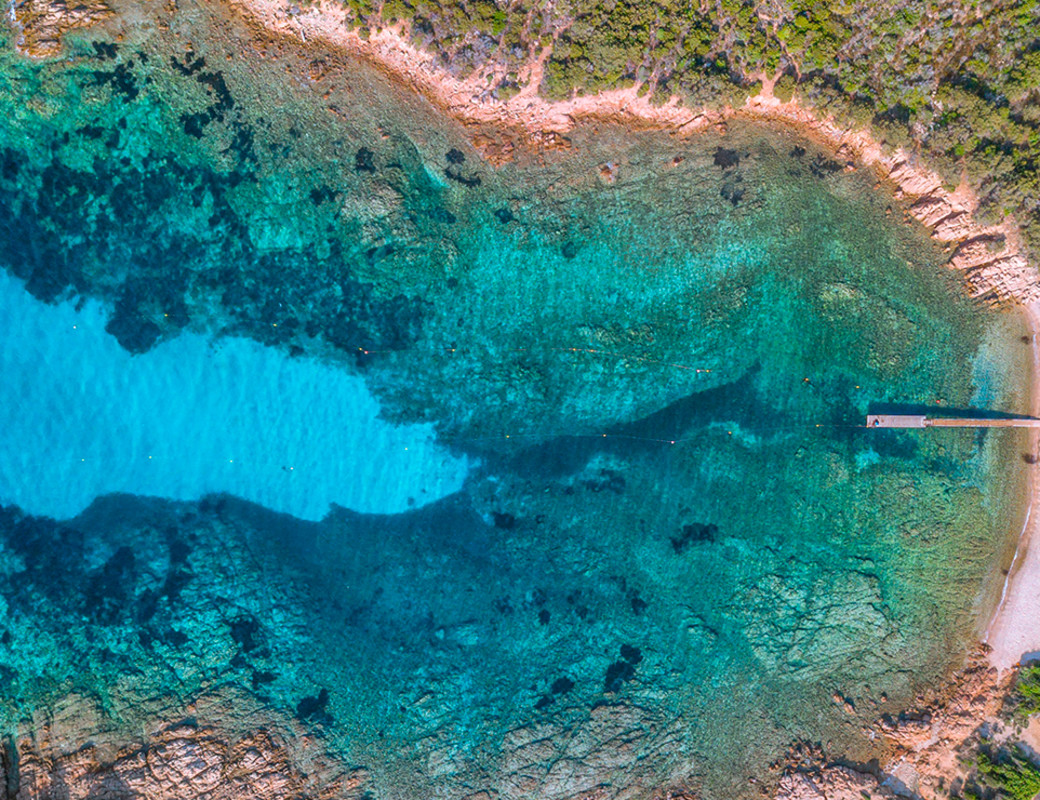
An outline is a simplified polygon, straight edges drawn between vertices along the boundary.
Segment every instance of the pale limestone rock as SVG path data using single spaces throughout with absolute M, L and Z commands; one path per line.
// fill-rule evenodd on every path
M 301 764 L 298 753 L 269 731 L 259 730 L 235 740 L 210 727 L 181 724 L 168 727 L 149 737 L 145 743 L 124 747 L 109 761 L 101 749 L 90 742 L 89 731 L 82 731 L 85 745 L 69 753 L 55 746 L 49 730 L 40 731 L 36 737 L 26 736 L 19 741 L 14 800 L 47 800 L 56 796 L 72 800 L 96 800 L 107 797 L 177 798 L 181 800 L 275 800 L 304 796 L 329 800 L 353 800 L 363 797 L 368 776 L 364 769 L 347 770 L 329 758 L 308 758 Z
M 954 269 L 965 270 L 972 269 L 992 262 L 997 259 L 999 254 L 993 252 L 992 247 L 996 240 L 989 236 L 980 236 L 961 243 L 956 250 L 950 260 L 950 264 Z
M 889 177 L 900 189 L 905 194 L 912 197 L 920 197 L 926 195 L 931 195 L 942 190 L 941 182 L 935 174 L 927 173 L 912 166 L 908 162 L 903 162 L 891 170 Z
M 976 233 L 976 228 L 971 215 L 965 212 L 958 212 L 948 216 L 938 223 L 933 231 L 933 237 L 944 242 L 952 242 L 961 241 L 970 237 Z
M 940 196 L 929 195 L 918 200 L 910 209 L 912 216 L 927 227 L 932 228 L 955 211 L 948 200 Z
M 872 775 L 855 771 L 845 766 L 833 766 L 814 774 L 795 772 L 781 778 L 776 800 L 888 800 L 895 796 L 891 790 L 879 784 L 878 780 Z

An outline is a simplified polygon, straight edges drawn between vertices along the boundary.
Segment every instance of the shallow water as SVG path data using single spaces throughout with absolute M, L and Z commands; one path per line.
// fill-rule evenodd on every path
M 129 355 L 104 328 L 108 312 L 95 302 L 77 311 L 71 301 L 50 307 L 31 297 L 17 280 L 0 275 L 0 317 L 6 320 L 0 370 L 5 378 L 0 397 L 0 502 L 15 503 L 30 513 L 61 519 L 77 516 L 98 496 L 117 492 L 193 501 L 211 493 L 228 493 L 304 519 L 317 520 L 328 514 L 331 504 L 366 513 L 396 513 L 434 501 L 461 489 L 468 465 L 434 444 L 431 424 L 395 427 L 378 418 L 379 406 L 360 378 L 308 358 L 291 358 L 247 339 L 216 340 L 187 333 L 140 355 Z
M 961 660 L 996 591 L 1019 501 L 1022 441 L 1014 431 L 873 431 L 861 423 L 876 402 L 1024 411 L 1020 330 L 1006 315 L 972 306 L 923 233 L 894 223 L 900 211 L 864 177 L 792 137 L 750 127 L 690 140 L 588 127 L 573 131 L 570 150 L 491 169 L 459 130 L 361 66 L 244 42 L 245 32 L 204 5 L 185 4 L 165 29 L 138 20 L 113 50 L 78 39 L 66 61 L 35 65 L 4 54 L 0 210 L 9 242 L 4 266 L 53 309 L 5 292 L 4 359 L 37 402 L 6 409 L 17 435 L 4 442 L 5 499 L 38 514 L 68 516 L 101 492 L 120 491 L 65 524 L 8 510 L 2 524 L 5 626 L 0 662 L 8 723 L 72 690 L 100 698 L 117 722 L 170 693 L 184 703 L 208 685 L 238 685 L 279 714 L 295 714 L 343 758 L 377 774 L 376 797 L 452 796 L 482 788 L 513 796 L 565 797 L 604 784 L 615 797 L 650 786 L 695 785 L 709 798 L 753 796 L 792 742 L 822 742 L 830 755 L 868 760 L 875 754 L 862 726 L 904 707 Z M 157 401 L 182 374 L 200 381 L 178 427 Z M 39 454 L 86 449 L 122 457 L 119 473 L 101 461 L 46 464 Z M 45 410 L 74 385 L 87 403 L 48 428 Z M 74 319 L 93 333 L 87 353 L 67 333 Z M 335 419 L 339 391 L 351 399 L 350 425 Z M 141 499 L 136 494 L 185 499 L 224 490 L 196 504 Z M 106 415 L 120 381 L 133 401 Z M 29 324 L 55 313 L 60 338 Z M 289 477 L 280 467 L 307 465 L 303 490 Z M 207 458 L 174 462 L 186 440 Z M 110 391 L 91 390 L 99 363 Z M 163 455 L 154 476 L 140 458 Z M 346 507 L 316 524 L 330 501 Z

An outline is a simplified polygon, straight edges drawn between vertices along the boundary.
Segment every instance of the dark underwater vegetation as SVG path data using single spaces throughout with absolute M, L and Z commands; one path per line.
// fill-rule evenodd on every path
M 543 785 L 693 781 L 711 798 L 751 796 L 792 741 L 807 739 L 866 760 L 873 756 L 862 725 L 896 709 L 961 661 L 997 592 L 1021 500 L 1021 442 L 1012 431 L 871 432 L 860 425 L 872 402 L 1023 410 L 1020 374 L 1028 355 L 1013 317 L 971 304 L 924 233 L 899 224 L 898 206 L 855 170 L 789 135 L 748 126 L 689 140 L 589 126 L 575 129 L 570 150 L 490 168 L 455 126 L 364 67 L 263 41 L 203 5 L 184 4 L 179 14 L 129 22 L 120 41 L 105 33 L 69 37 L 67 58 L 31 63 L 6 46 L 0 55 L 0 262 L 26 286 L 25 303 L 103 300 L 109 334 L 138 359 L 161 357 L 163 343 L 186 333 L 253 338 L 289 359 L 316 360 L 362 378 L 392 424 L 432 423 L 441 444 L 473 464 L 461 490 L 423 506 L 387 515 L 336 507 L 315 523 L 218 493 L 183 502 L 115 493 L 68 520 L 25 513 L 12 484 L 0 494 L 0 719 L 6 728 L 71 692 L 97 697 L 115 724 L 131 725 L 136 705 L 161 696 L 174 706 L 211 687 L 233 685 L 309 727 L 347 760 L 385 775 L 386 796 L 405 796 L 403 785 L 436 788 L 525 768 Z M 552 742 L 553 759 L 522 753 L 532 740 Z M 48 430 L 40 408 L 22 408 L 25 424 Z M 278 446 L 276 424 L 256 431 Z M 600 175 L 605 162 L 616 166 L 616 183 Z

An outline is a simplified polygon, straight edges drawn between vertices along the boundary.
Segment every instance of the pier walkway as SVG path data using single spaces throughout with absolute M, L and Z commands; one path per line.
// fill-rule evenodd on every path
M 867 428 L 887 428 L 910 429 L 931 427 L 980 428 L 1002 428 L 1006 427 L 1025 428 L 1040 428 L 1040 418 L 1024 417 L 984 418 L 930 417 L 926 415 L 872 414 L 867 416 L 866 424 Z

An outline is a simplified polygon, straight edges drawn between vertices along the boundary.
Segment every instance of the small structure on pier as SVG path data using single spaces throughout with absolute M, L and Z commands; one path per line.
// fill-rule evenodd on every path
M 961 428 L 967 427 L 976 428 L 1002 428 L 1006 427 L 1025 428 L 1040 428 L 1040 418 L 1022 417 L 980 418 L 958 417 L 933 417 L 922 414 L 868 414 L 865 427 L 874 428 L 914 429 L 932 427 Z

